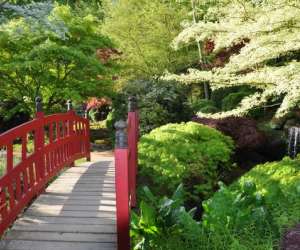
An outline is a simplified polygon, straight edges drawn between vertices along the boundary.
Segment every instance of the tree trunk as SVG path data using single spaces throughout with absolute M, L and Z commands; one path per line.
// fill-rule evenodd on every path
M 199 62 L 202 63 L 203 63 L 203 60 L 202 49 L 201 45 L 199 41 L 196 41 L 197 43 L 199 58 Z M 192 9 L 193 17 L 193 21 L 195 25 L 197 23 L 196 16 L 195 4 L 195 0 L 191 0 Z M 210 99 L 209 90 L 209 85 L 208 83 L 204 83 L 204 91 L 205 99 Z

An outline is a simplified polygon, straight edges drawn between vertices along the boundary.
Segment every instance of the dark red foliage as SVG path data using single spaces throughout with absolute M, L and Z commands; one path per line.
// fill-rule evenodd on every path
M 111 106 L 111 100 L 105 98 L 101 98 L 91 97 L 93 98 L 89 98 L 86 104 L 86 110 L 101 108 L 103 106 Z
M 255 149 L 260 147 L 266 143 L 266 138 L 263 133 L 258 130 L 255 120 L 249 118 L 239 117 L 230 117 L 222 119 L 199 118 L 193 118 L 193 121 L 212 127 L 231 137 L 235 142 L 237 149 Z
M 239 54 L 241 49 L 250 41 L 248 38 L 245 38 L 238 43 L 237 43 L 216 53 L 216 54 L 212 62 L 208 63 L 200 63 L 199 62 L 198 67 L 203 70 L 210 70 L 213 68 L 220 67 L 224 67 L 225 65 L 229 60 L 231 56 L 235 54 Z M 204 53 L 206 54 L 210 54 L 214 49 L 215 45 L 214 41 L 210 40 L 207 40 L 204 44 Z
M 205 54 L 209 54 L 212 53 L 215 47 L 215 45 L 214 41 L 210 40 L 206 40 L 208 41 L 205 41 L 203 48 Z
M 96 54 L 98 58 L 104 64 L 106 64 L 109 60 L 117 58 L 123 53 L 113 48 L 101 48 L 96 50 Z
M 282 240 L 282 244 L 281 249 L 284 250 L 299 250 L 300 248 L 300 224 L 298 224 L 295 228 L 288 230 L 284 235 Z

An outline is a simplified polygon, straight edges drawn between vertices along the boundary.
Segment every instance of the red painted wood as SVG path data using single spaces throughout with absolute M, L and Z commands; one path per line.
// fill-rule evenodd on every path
M 138 150 L 139 124 L 139 119 L 138 112 L 137 111 L 133 112 L 128 112 L 128 148 L 123 149 L 115 148 L 115 159 L 116 181 L 116 195 L 117 217 L 118 248 L 118 250 L 130 250 L 130 238 L 129 234 L 130 230 L 130 208 L 136 206 L 136 178 L 137 172 Z
M 129 222 L 130 218 L 129 197 L 128 172 L 129 168 L 128 159 L 129 161 L 129 153 L 128 149 L 115 149 L 115 167 L 116 173 L 115 172 L 116 189 L 116 199 L 117 223 L 118 245 L 118 250 L 130 250 Z
M 128 115 L 128 146 L 130 154 L 129 161 L 129 177 L 130 197 L 130 201 L 131 207 L 135 207 L 136 205 L 136 185 L 137 165 L 137 154 L 138 132 L 137 134 L 138 128 L 138 118 L 137 111 L 133 112 L 129 112 Z
M 10 143 L 6 146 L 7 148 L 7 172 L 11 171 L 13 168 L 13 147 L 12 143 Z
M 80 117 L 69 111 L 66 113 L 57 114 L 46 116 L 41 112 L 36 113 L 36 118 L 4 133 L 0 135 L 0 148 L 6 148 L 6 155 L 7 169 L 5 175 L 0 178 L 0 235 L 6 230 L 19 214 L 28 204 L 32 199 L 44 189 L 48 181 L 56 175 L 62 168 L 80 158 L 89 157 L 90 153 L 88 147 L 79 147 L 76 145 L 89 145 L 89 139 L 88 135 L 89 131 L 88 121 Z M 20 158 L 20 162 L 14 166 L 14 161 L 13 142 L 20 138 L 22 141 L 21 152 L 14 155 Z M 34 152 L 30 155 L 27 154 L 28 135 L 34 133 Z M 85 125 L 86 132 L 78 135 L 73 132 L 75 122 Z M 45 145 L 45 134 L 48 133 L 49 141 Z M 56 128 L 52 125 L 56 123 Z M 45 131 L 47 126 L 49 130 Z

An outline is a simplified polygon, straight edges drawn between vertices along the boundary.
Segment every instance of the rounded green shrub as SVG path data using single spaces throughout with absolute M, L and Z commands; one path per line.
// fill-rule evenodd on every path
M 222 101 L 222 110 L 224 111 L 228 111 L 233 109 L 237 107 L 244 97 L 248 96 L 251 92 L 243 90 L 243 91 L 232 93 L 228 94 Z
M 173 124 L 168 124 L 153 130 L 141 138 L 139 145 L 139 173 L 144 183 L 146 182 L 156 195 L 168 195 L 172 193 L 180 183 L 183 183 L 186 196 L 186 200 L 199 202 L 200 200 L 209 196 L 216 186 L 220 176 L 223 172 L 231 168 L 231 164 L 230 159 L 234 146 L 231 138 L 212 128 L 192 122 L 187 123 Z
M 215 107 L 215 103 L 211 100 L 203 99 L 199 99 L 190 104 L 194 113 L 202 112 L 203 113 L 214 113 L 219 111 L 217 107 Z
M 235 183 L 228 187 L 222 186 L 220 190 L 210 199 L 203 204 L 204 210 L 203 225 L 215 235 L 223 236 L 222 242 L 227 242 L 227 247 L 234 242 L 238 242 L 240 246 L 244 246 L 244 249 L 263 249 L 262 246 L 267 243 L 272 246 L 270 249 L 277 249 L 282 233 L 288 228 L 300 222 L 300 158 L 293 160 L 285 157 L 282 161 L 258 165 L 242 177 Z M 255 242 L 260 244 L 254 247 L 248 242 Z

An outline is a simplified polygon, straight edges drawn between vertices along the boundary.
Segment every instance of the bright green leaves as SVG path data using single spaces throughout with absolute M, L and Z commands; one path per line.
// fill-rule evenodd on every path
M 198 230 L 194 230 L 194 237 L 199 230 L 199 226 L 193 219 L 194 209 L 187 212 L 183 206 L 182 207 L 183 202 L 182 198 L 184 193 L 182 185 L 179 185 L 171 198 L 164 197 L 160 199 L 154 197 L 154 196 L 147 186 L 142 189 L 141 196 L 142 200 L 139 205 L 139 214 L 132 212 L 131 221 L 131 235 L 135 250 L 165 249 L 164 246 L 168 246 L 169 242 L 164 241 L 169 237 L 177 237 L 179 241 L 183 234 L 182 229 L 186 227 L 191 228 L 191 225 Z M 193 236 L 189 235 L 183 241 L 187 240 Z
M 298 222 L 300 217 L 300 197 L 297 190 L 300 180 L 300 168 L 299 159 L 293 160 L 286 158 L 279 162 L 269 163 L 255 167 L 245 175 L 237 182 L 228 187 L 221 184 L 221 189 L 210 199 L 203 203 L 204 210 L 203 225 L 216 235 L 227 235 L 229 242 L 233 239 L 241 244 L 247 244 L 247 237 L 243 237 L 244 234 L 257 240 L 258 248 L 270 239 L 275 242 L 287 227 L 289 227 Z
M 101 96 L 110 94 L 112 91 L 112 77 L 115 73 L 117 68 L 115 63 L 109 60 L 105 64 L 97 56 L 97 50 L 105 48 L 112 48 L 113 46 L 110 40 L 101 34 L 99 20 L 90 13 L 85 14 L 74 10 L 67 6 L 61 5 L 56 5 L 49 18 L 63 20 L 68 30 L 66 34 L 66 39 L 62 39 L 52 32 L 41 29 L 32 31 L 27 23 L 17 20 L 12 20 L 1 28 L 3 31 L 0 36 L 0 82 L 2 86 L 1 96 L 1 100 L 8 101 L 13 100 L 23 104 L 28 113 L 33 113 L 34 109 L 34 100 L 36 95 L 41 95 L 45 104 L 45 111 L 47 112 L 60 110 L 65 100 L 70 98 L 79 102 L 84 100 L 90 96 Z
M 231 168 L 230 159 L 233 148 L 233 144 L 232 140 L 214 129 L 191 122 L 187 123 L 175 124 L 169 124 L 156 129 L 141 138 L 139 146 L 139 162 L 141 175 L 149 179 L 150 183 L 153 183 L 153 190 L 157 195 L 170 194 L 181 183 L 183 183 L 185 194 L 184 199 L 186 200 L 199 202 L 201 199 L 210 195 L 213 189 L 217 184 L 219 176 L 222 172 Z
M 121 0 L 112 4 L 111 1 L 108 1 L 107 15 L 104 28 L 106 33 L 110 35 L 119 46 L 120 50 L 124 53 L 122 62 L 124 66 L 123 75 L 125 79 L 132 78 L 136 79 L 139 78 L 143 79 L 162 74 L 167 69 L 173 71 L 184 68 L 186 64 L 192 63 L 197 60 L 195 55 L 196 49 L 190 55 L 187 50 L 177 51 L 173 51 L 170 44 L 174 37 L 177 35 L 181 28 L 180 24 L 184 19 L 188 18 L 188 9 L 182 1 L 140 0 Z

